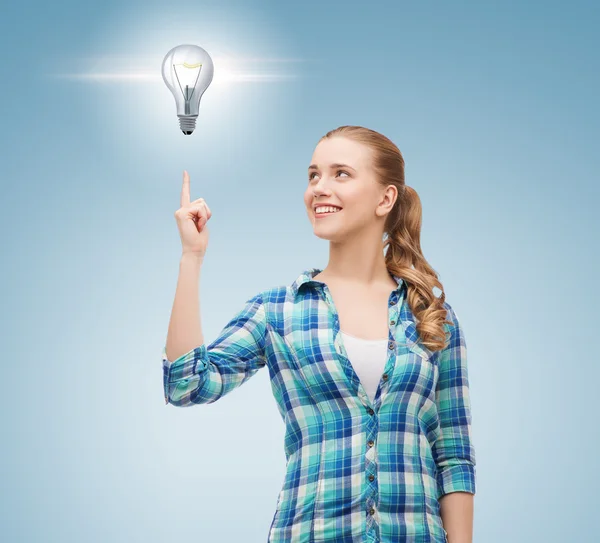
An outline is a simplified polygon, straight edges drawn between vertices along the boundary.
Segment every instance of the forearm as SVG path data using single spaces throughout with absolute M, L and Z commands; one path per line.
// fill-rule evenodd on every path
M 440 513 L 444 527 L 448 536 L 448 543 L 472 543 L 473 533 L 474 501 L 474 495 L 468 492 L 455 491 L 442 496 L 439 501 L 440 505 Z
M 187 252 L 181 255 L 179 273 L 175 296 L 170 319 L 166 344 L 167 359 L 171 362 L 193 349 L 203 344 L 204 340 L 202 332 L 201 323 L 199 293 L 199 284 L 201 268 L 204 258 Z

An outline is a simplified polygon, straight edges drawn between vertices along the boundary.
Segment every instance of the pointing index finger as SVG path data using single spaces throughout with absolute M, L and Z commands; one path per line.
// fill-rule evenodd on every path
M 190 205 L 190 183 L 188 171 L 184 170 L 183 175 L 183 180 L 181 194 L 181 207 L 186 207 Z

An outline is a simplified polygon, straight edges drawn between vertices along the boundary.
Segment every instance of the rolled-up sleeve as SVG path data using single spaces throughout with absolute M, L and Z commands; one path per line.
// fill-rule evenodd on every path
M 475 494 L 476 487 L 475 483 L 476 465 L 475 449 L 472 438 L 471 422 L 472 423 L 467 362 L 467 350 L 463 330 L 453 309 L 446 303 L 448 318 L 453 324 L 443 325 L 450 334 L 449 344 L 439 355 L 439 376 L 436 392 L 436 399 L 441 431 L 432 448 L 433 456 L 437 466 L 438 499 L 445 494 L 458 491 L 462 491 Z
M 213 403 L 245 382 L 267 363 L 265 349 L 267 330 L 267 321 L 264 304 L 260 293 L 246 301 L 245 305 L 225 326 L 214 341 L 210 345 L 203 344 L 191 350 L 173 361 L 167 360 L 165 344 L 162 351 L 163 383 L 165 404 L 170 404 L 180 407 L 186 407 L 198 404 Z

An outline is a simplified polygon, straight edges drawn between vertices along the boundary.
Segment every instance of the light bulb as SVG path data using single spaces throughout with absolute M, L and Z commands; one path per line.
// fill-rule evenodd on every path
M 162 76 L 165 83 L 175 98 L 177 113 L 181 130 L 186 135 L 190 135 L 194 130 L 199 110 L 200 99 L 212 81 L 214 68 L 210 55 L 200 46 L 184 44 L 175 47 L 166 54 L 162 64 Z

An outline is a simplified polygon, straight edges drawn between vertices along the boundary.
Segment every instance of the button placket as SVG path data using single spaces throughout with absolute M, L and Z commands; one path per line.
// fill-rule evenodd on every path
M 378 529 L 375 517 L 369 512 L 374 510 L 378 497 L 378 483 L 376 479 L 377 467 L 376 440 L 378 433 L 378 421 L 374 411 L 369 407 L 367 411 L 371 417 L 367 419 L 366 434 L 367 440 L 365 450 L 365 468 L 368 481 L 367 486 L 365 506 L 367 513 L 367 532 L 378 541 Z
M 368 425 L 367 436 L 366 460 L 367 484 L 368 488 L 366 501 L 367 529 L 368 540 L 379 541 L 379 536 L 378 518 L 376 506 L 378 502 L 378 483 L 376 479 L 377 464 L 376 443 L 376 439 L 378 432 L 378 424 Z M 392 293 L 389 303 L 389 314 L 388 319 L 391 339 L 388 343 L 387 359 L 383 374 L 379 386 L 380 390 L 378 399 L 375 406 L 377 409 L 383 399 L 385 390 L 389 377 L 395 365 L 396 347 L 396 330 L 398 309 L 397 302 L 397 293 Z M 370 408 L 366 410 L 371 415 L 376 413 Z M 367 422 L 378 422 L 374 417 Z
M 365 420 L 365 435 L 366 439 L 365 460 L 365 469 L 367 481 L 366 501 L 365 505 L 367 520 L 367 534 L 369 541 L 379 541 L 379 516 L 377 507 L 378 501 L 377 459 L 376 442 L 378 434 L 378 424 L 377 411 L 380 404 L 384 400 L 388 382 L 396 363 L 396 353 L 398 348 L 396 330 L 400 322 L 399 296 L 397 292 L 392 293 L 388 304 L 389 314 L 388 318 L 389 330 L 386 366 L 381 378 L 379 395 L 373 405 L 362 389 L 357 376 L 347 357 L 339 327 L 339 317 L 334 303 L 326 286 L 324 290 L 326 299 L 333 312 L 333 319 L 335 339 L 335 349 L 342 367 L 350 385 L 354 385 L 354 391 L 364 406 L 369 416 Z
M 393 339 L 388 342 L 388 357 L 382 377 L 383 382 L 387 382 L 389 375 L 395 366 L 396 346 L 396 329 L 398 318 L 399 307 L 397 305 L 397 293 L 393 293 L 389 302 L 388 313 L 389 311 L 389 320 L 390 334 Z M 381 398 L 383 396 L 384 384 L 386 383 L 379 383 L 382 390 Z

